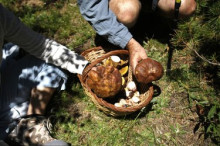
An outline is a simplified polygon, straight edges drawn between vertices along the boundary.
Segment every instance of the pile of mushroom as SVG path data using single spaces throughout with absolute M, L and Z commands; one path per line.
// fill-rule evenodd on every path
M 110 57 L 104 60 L 96 69 L 89 72 L 87 80 L 87 84 L 98 97 L 103 98 L 114 98 L 116 94 L 122 91 L 125 93 L 125 97 L 123 97 L 113 104 L 117 107 L 129 107 L 137 105 L 141 103 L 141 97 L 139 92 L 137 89 L 136 83 L 133 81 L 127 81 L 128 65 L 128 61 L 126 61 L 122 60 L 119 56 L 110 56 Z M 162 77 L 163 73 L 163 69 L 162 65 L 158 62 L 150 58 L 146 58 L 139 62 L 136 67 L 134 76 L 136 77 L 137 81 L 137 83 L 142 83 L 147 84 L 153 81 L 159 80 Z
M 139 91 L 137 91 L 137 87 L 134 81 L 129 81 L 124 89 L 125 91 L 126 98 L 124 99 L 120 99 L 119 102 L 115 103 L 114 105 L 117 107 L 127 107 L 136 105 L 140 103 L 141 102 L 140 95 Z

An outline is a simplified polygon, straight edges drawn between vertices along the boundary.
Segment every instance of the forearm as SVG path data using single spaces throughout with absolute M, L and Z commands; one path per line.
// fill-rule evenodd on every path
M 85 57 L 81 56 L 73 51 L 70 51 L 69 49 L 62 45 L 52 40 L 47 39 L 45 42 L 45 49 L 41 57 L 43 59 L 48 63 L 51 63 L 69 71 L 69 72 L 74 73 L 82 74 L 83 70 L 88 63 L 88 61 L 83 58 Z
M 32 30 L 25 25 L 14 15 L 6 9 L 0 5 L 0 29 L 2 29 L 4 33 L 2 36 L 9 42 L 13 42 L 12 43 L 17 45 L 32 55 L 36 57 L 44 60 L 48 63 L 52 63 L 53 64 L 69 71 L 72 73 L 77 73 L 81 74 L 88 61 L 87 61 L 79 55 L 60 44 L 55 42 L 55 41 L 47 39 L 45 37 L 38 33 Z

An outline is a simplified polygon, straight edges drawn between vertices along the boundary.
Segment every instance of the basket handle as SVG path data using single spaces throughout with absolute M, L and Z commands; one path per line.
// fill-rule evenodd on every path
M 95 60 L 96 61 L 91 62 L 91 64 L 90 64 L 83 70 L 82 77 L 82 81 L 85 82 L 87 76 L 90 70 L 97 64 L 101 62 L 103 62 L 101 61 L 113 55 L 122 54 L 129 55 L 129 54 L 128 50 L 113 50 L 115 51 L 111 51 L 103 55 Z

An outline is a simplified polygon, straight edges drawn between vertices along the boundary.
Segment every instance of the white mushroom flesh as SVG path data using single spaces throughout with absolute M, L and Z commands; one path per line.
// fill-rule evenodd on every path
M 126 88 L 131 91 L 136 91 L 137 89 L 135 82 L 131 81 L 127 83 L 127 87 Z
M 140 95 L 139 91 L 135 91 L 134 96 L 139 97 Z
M 121 57 L 116 56 L 112 56 L 110 57 L 113 62 L 119 63 L 121 59 L 119 58 Z
M 118 103 L 113 104 L 117 107 L 121 107 L 123 106 L 119 103 Z
M 129 88 L 125 88 L 125 91 L 126 97 L 131 98 L 134 94 L 134 92 L 129 90 L 127 89 Z
M 140 101 L 139 97 L 135 96 L 134 97 L 133 95 L 132 100 L 134 103 L 139 103 Z

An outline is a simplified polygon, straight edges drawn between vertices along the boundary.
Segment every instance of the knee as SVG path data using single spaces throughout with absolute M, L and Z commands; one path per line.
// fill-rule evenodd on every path
M 130 3 L 129 3 L 126 5 L 122 6 L 118 15 L 118 20 L 128 27 L 130 28 L 130 27 L 134 26 L 136 22 L 139 15 L 139 13 L 141 5 L 136 5 L 136 6 Z
M 182 0 L 181 6 L 179 10 L 179 17 L 182 18 L 189 17 L 190 16 L 195 12 L 196 8 L 196 4 L 195 0 Z
M 139 1 L 140 0 L 133 0 L 129 1 L 129 0 L 125 2 L 118 2 L 117 5 L 118 6 L 114 5 L 116 7 L 112 7 L 113 5 L 110 5 L 110 7 L 115 14 L 118 20 L 119 21 L 125 25 L 126 26 L 130 28 L 130 27 L 134 26 L 134 25 L 136 22 L 139 15 L 140 9 L 141 9 L 141 5 Z M 110 3 L 111 4 L 111 0 Z
M 175 0 L 159 0 L 158 4 L 159 12 L 162 15 L 166 17 L 172 18 L 174 17 L 175 5 Z M 181 4 L 179 10 L 179 18 L 183 18 L 191 16 L 195 11 L 196 9 L 196 4 L 195 0 L 181 0 Z

